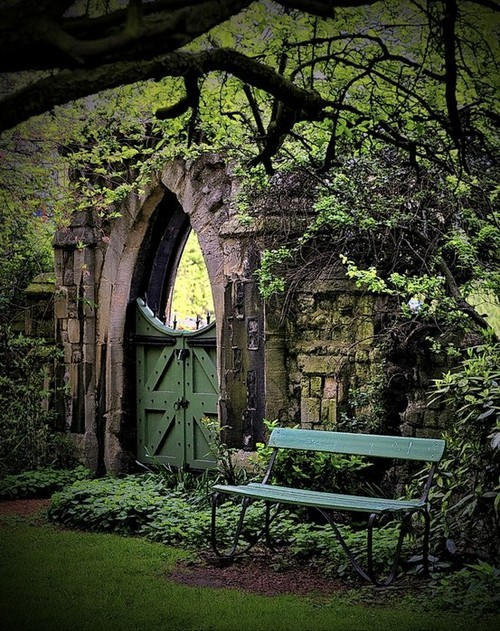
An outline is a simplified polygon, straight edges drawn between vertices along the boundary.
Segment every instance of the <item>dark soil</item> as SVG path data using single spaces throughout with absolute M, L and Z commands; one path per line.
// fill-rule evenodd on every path
M 48 508 L 50 504 L 50 499 L 23 499 L 19 500 L 12 500 L 0 501 L 0 515 L 14 515 L 25 516 L 40 513 Z
M 286 594 L 326 596 L 348 588 L 338 581 L 323 577 L 312 567 L 300 565 L 280 567 L 280 556 L 263 553 L 239 558 L 230 563 L 222 562 L 208 556 L 200 558 L 194 561 L 177 565 L 176 569 L 169 574 L 169 578 L 185 585 L 218 588 L 232 588 L 263 595 L 275 595 Z

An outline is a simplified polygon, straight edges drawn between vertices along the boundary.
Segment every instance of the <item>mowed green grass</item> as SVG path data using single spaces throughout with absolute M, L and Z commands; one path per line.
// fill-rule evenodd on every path
M 407 630 L 424 631 L 486 629 L 498 628 L 499 617 L 483 620 L 457 613 L 427 612 L 410 602 L 389 606 L 365 606 L 351 603 L 346 595 L 337 594 L 326 600 L 291 596 L 264 597 L 235 590 L 183 586 L 169 580 L 168 575 L 176 560 L 182 558 L 183 553 L 142 539 L 56 529 L 50 526 L 4 523 L 0 528 L 0 628 L 4 631 L 99 631 L 156 630 L 237 631 L 241 630 L 326 631 L 392 631 Z

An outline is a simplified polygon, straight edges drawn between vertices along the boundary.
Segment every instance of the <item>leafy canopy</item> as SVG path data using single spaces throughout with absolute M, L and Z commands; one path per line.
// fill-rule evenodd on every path
M 317 185 L 305 235 L 295 243 L 281 243 L 265 270 L 268 278 L 282 272 L 268 287 L 287 288 L 287 265 L 305 257 L 321 268 L 333 251 L 346 257 L 352 273 L 369 269 L 386 284 L 395 273 L 408 278 L 408 300 L 423 293 L 410 278 L 439 276 L 444 297 L 483 328 L 488 324 L 464 300 L 470 291 L 498 291 L 498 98 L 498 6 L 488 0 L 405 2 L 382 1 L 182 2 L 157 0 L 146 3 L 58 3 L 48 11 L 46 3 L 12 2 L 13 8 L 0 10 L 5 27 L 18 26 L 2 39 L 12 52 L 29 49 L 37 55 L 3 57 L 5 98 L 0 101 L 1 118 L 6 129 L 26 118 L 58 106 L 50 113 L 8 130 L 1 136 L 5 154 L 3 188 L 17 160 L 19 174 L 8 182 L 20 191 L 18 207 L 27 210 L 31 199 L 44 195 L 58 224 L 67 220 L 68 210 L 92 208 L 103 220 L 103 236 L 128 192 L 140 190 L 152 172 L 173 157 L 195 157 L 205 151 L 219 151 L 241 166 L 251 185 L 242 198 L 242 208 L 252 221 L 252 190 L 271 190 L 279 173 L 300 172 Z M 37 141 L 44 151 L 35 151 L 41 170 L 53 174 L 26 187 L 22 181 L 31 170 L 33 150 L 20 157 L 19 144 Z M 72 184 L 63 195 L 59 176 L 68 168 Z M 24 71 L 18 78 L 9 72 Z

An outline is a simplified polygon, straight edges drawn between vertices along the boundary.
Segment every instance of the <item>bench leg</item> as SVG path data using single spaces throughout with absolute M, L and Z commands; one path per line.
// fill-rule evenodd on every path
M 352 565 L 360 576 L 369 582 L 373 582 L 372 578 L 363 568 L 358 562 L 356 558 L 346 543 L 344 538 L 341 533 L 337 525 L 329 514 L 325 511 L 321 509 L 317 508 L 318 512 L 323 516 L 332 528 L 337 539 Z
M 274 545 L 271 539 L 270 530 L 270 526 L 282 508 L 282 504 L 274 504 L 274 513 L 271 515 L 271 506 L 273 506 L 273 503 L 269 502 L 266 502 L 265 527 L 264 525 L 265 542 L 266 546 L 274 552 L 278 550 Z
M 408 532 L 411 519 L 411 513 L 405 514 L 401 521 L 400 530 L 397 545 L 390 572 L 386 579 L 382 581 L 378 580 L 375 574 L 373 564 L 373 529 L 375 524 L 379 517 L 376 513 L 370 514 L 368 519 L 367 540 L 367 565 L 366 570 L 362 567 L 347 544 L 337 525 L 329 514 L 325 511 L 318 508 L 318 510 L 331 526 L 341 546 L 352 565 L 359 575 L 366 580 L 377 586 L 388 586 L 393 580 L 396 574 L 404 537 Z
M 219 557 L 230 558 L 236 556 L 236 550 L 237 550 L 243 524 L 246 511 L 250 502 L 250 498 L 243 498 L 241 510 L 232 545 L 227 551 L 223 552 L 219 550 L 217 546 L 216 527 L 216 515 L 219 493 L 215 493 L 212 497 L 211 536 L 211 544 L 215 554 Z
M 273 550 L 269 529 L 271 524 L 279 511 L 279 505 L 277 505 L 274 514 L 271 514 L 271 503 L 266 502 L 265 511 L 265 522 L 263 528 L 257 533 L 252 542 L 238 552 L 237 551 L 247 508 L 252 500 L 248 497 L 243 499 L 240 513 L 232 545 L 227 551 L 220 551 L 217 546 L 216 525 L 216 515 L 219 493 L 214 493 L 211 500 L 212 504 L 211 531 L 211 542 L 212 548 L 218 557 L 227 558 L 232 558 L 248 552 L 264 535 L 266 545 Z
M 381 582 L 376 579 L 373 564 L 373 527 L 379 516 L 378 514 L 371 514 L 368 520 L 367 543 L 367 569 L 371 582 L 379 586 L 388 586 L 395 578 L 404 538 L 409 529 L 411 518 L 411 512 L 403 516 L 401 520 L 399 535 L 393 560 L 390 572 L 386 579 Z
M 430 515 L 427 507 L 423 512 L 425 522 L 423 542 L 423 570 L 424 576 L 429 576 L 429 549 L 430 527 Z

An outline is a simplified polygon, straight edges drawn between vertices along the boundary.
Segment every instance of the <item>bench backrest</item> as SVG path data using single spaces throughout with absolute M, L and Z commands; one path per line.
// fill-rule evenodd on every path
M 445 446 L 445 441 L 440 439 L 418 438 L 337 432 L 333 431 L 299 429 L 285 428 L 275 428 L 272 432 L 268 443 L 270 447 L 278 448 L 326 452 L 421 461 L 432 462 L 439 462 L 443 454 Z

